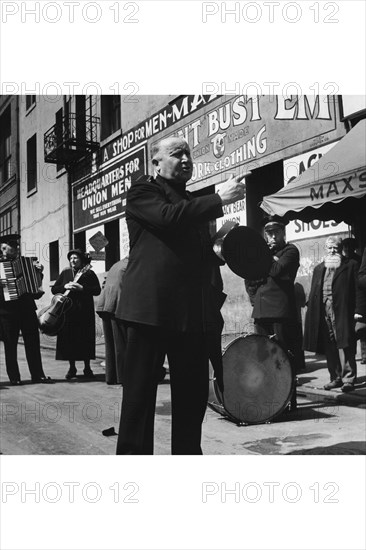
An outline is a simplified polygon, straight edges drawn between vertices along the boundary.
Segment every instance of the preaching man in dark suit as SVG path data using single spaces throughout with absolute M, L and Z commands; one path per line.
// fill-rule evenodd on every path
M 119 312 L 115 314 L 126 322 L 127 340 L 122 408 L 117 449 L 117 454 L 152 454 L 157 381 L 155 371 L 161 360 L 162 352 L 168 356 L 171 385 L 172 417 L 172 454 L 201 454 L 201 427 L 207 405 L 209 372 L 208 367 L 210 333 L 214 332 L 220 320 L 220 310 L 223 300 L 221 288 L 215 284 L 219 270 L 218 261 L 212 249 L 207 222 L 223 216 L 223 206 L 244 197 L 245 187 L 241 182 L 243 176 L 232 177 L 222 185 L 218 193 L 199 197 L 192 196 L 185 188 L 192 175 L 193 167 L 189 146 L 182 138 L 172 137 L 164 139 L 152 148 L 151 155 L 156 177 L 143 177 L 132 184 L 127 196 L 126 217 L 130 241 L 129 263 L 125 273 Z

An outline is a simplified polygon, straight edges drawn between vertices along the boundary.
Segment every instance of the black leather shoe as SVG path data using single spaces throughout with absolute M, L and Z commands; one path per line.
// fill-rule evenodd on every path
M 32 383 L 51 384 L 53 383 L 52 379 L 49 377 L 48 377 L 44 376 L 46 377 L 32 378 Z
M 77 376 L 77 370 L 75 369 L 69 369 L 69 370 L 66 375 L 65 377 L 68 381 L 69 380 L 73 378 L 76 378 Z
M 346 383 L 341 387 L 341 391 L 345 393 L 347 393 L 355 390 L 354 385 L 350 383 Z
M 94 374 L 92 370 L 90 369 L 84 369 L 84 371 L 83 372 L 85 377 L 89 378 L 93 378 L 94 376 Z
M 327 390 L 329 390 L 342 387 L 343 385 L 342 381 L 340 380 L 334 380 L 329 383 L 325 385 L 324 384 L 324 389 Z
M 14 386 L 16 385 L 20 386 L 18 385 L 22 385 L 22 383 L 20 379 L 10 379 L 10 384 Z

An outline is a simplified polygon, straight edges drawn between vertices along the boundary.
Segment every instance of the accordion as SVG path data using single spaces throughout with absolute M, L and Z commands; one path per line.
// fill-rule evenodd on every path
M 41 297 L 44 293 L 41 287 L 42 285 L 42 277 L 40 271 L 35 268 L 33 264 L 38 259 L 35 257 L 26 257 L 22 256 L 12 261 L 8 260 L 0 261 L 0 279 L 5 301 L 10 301 L 19 299 L 24 294 L 30 294 L 37 299 Z

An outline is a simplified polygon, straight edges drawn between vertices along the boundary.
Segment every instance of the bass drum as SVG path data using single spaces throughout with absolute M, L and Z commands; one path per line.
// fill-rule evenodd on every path
M 214 401 L 209 401 L 209 407 L 239 424 L 257 424 L 271 421 L 283 411 L 291 400 L 291 396 L 295 386 L 295 380 L 288 355 L 278 342 L 266 336 L 252 334 L 234 339 L 223 352 L 223 367 L 224 393 L 221 392 L 215 380 L 213 380 L 213 390 L 218 403 Z M 209 397 L 212 398 L 212 391 Z

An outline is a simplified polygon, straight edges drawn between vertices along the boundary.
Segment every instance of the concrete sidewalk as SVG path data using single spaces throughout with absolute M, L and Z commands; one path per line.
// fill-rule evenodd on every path
M 330 391 L 324 390 L 324 385 L 330 381 L 329 374 L 326 365 L 326 361 L 324 356 L 306 352 L 305 354 L 306 364 L 306 370 L 297 375 L 297 393 L 301 396 L 306 396 L 311 399 L 319 401 L 335 401 L 340 404 L 359 406 L 366 402 L 366 365 L 360 363 L 360 350 L 358 345 L 357 358 L 357 380 L 354 391 L 349 393 L 342 393 L 340 388 Z M 96 344 L 96 358 L 102 362 L 105 360 L 105 347 L 103 335 L 98 334 Z M 41 347 L 50 350 L 55 349 L 56 342 L 56 338 L 43 335 L 41 335 Z M 225 336 L 223 339 L 226 345 L 234 338 Z

